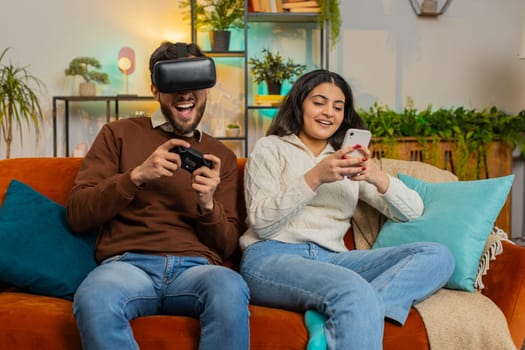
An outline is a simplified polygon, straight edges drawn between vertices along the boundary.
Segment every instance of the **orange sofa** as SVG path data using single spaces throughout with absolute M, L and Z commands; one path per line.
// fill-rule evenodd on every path
M 69 300 L 46 296 L 31 294 L 4 284 L 0 288 L 0 349 L 42 349 L 65 350 L 81 349 L 81 344 L 72 313 L 72 304 Z M 503 241 L 503 252 L 491 265 L 488 273 L 483 279 L 485 286 L 483 293 L 491 299 L 502 311 L 507 321 L 514 342 L 519 349 L 525 337 L 525 248 Z M 4 200 L 6 190 L 12 178 L 27 184 L 37 191 L 63 205 L 81 162 L 80 158 L 19 158 L 0 161 L 0 203 Z M 251 349 L 305 349 L 308 341 L 308 333 L 301 313 L 250 305 Z M 131 322 L 135 336 L 142 349 L 198 349 L 199 331 L 199 321 L 190 318 L 175 316 L 149 316 L 136 319 Z M 422 320 L 417 311 L 413 308 L 406 324 L 402 327 L 386 322 L 383 349 L 428 349 L 428 339 Z M 239 169 L 241 176 L 244 165 L 244 159 L 238 159 Z M 352 246 L 352 237 L 349 232 L 346 243 Z

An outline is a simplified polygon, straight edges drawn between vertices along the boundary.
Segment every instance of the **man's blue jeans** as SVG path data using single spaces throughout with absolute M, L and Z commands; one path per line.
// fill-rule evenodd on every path
M 312 243 L 292 244 L 275 241 L 263 241 L 251 245 L 244 251 L 241 263 L 241 274 L 246 280 L 250 289 L 252 303 L 302 312 L 311 309 L 316 310 L 326 316 L 325 331 L 328 349 L 382 350 L 382 343 L 385 317 L 404 325 L 411 306 L 429 296 L 446 284 L 453 271 L 454 259 L 447 247 L 436 243 L 414 243 L 396 247 L 367 250 L 356 250 L 340 253 L 332 252 Z
M 249 346 L 249 292 L 245 282 L 239 274 L 228 268 L 209 264 L 204 257 L 157 256 L 132 253 L 127 253 L 106 260 L 89 274 L 79 287 L 74 298 L 74 313 L 85 350 L 100 349 L 139 349 L 133 336 L 129 321 L 137 317 L 160 314 L 189 316 L 200 320 L 201 328 L 200 349 L 229 349 L 247 350 Z

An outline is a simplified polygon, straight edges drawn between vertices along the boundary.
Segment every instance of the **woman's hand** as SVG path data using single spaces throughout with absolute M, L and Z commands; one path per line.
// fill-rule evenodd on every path
M 376 187 L 378 192 L 382 194 L 386 192 L 388 189 L 390 182 L 388 175 L 379 168 L 375 162 L 371 161 L 371 152 L 368 148 L 357 145 L 353 147 L 350 147 L 350 151 L 355 150 L 359 151 L 363 156 L 360 162 L 356 164 L 353 168 L 361 168 L 357 171 L 353 170 L 352 175 L 349 175 L 349 179 L 353 181 L 366 181 Z M 342 152 L 348 149 L 341 149 Z M 347 157 L 344 154 L 343 157 Z M 356 158 L 354 157 L 348 157 L 351 158 Z
M 346 177 L 352 181 L 366 181 L 375 186 L 379 193 L 385 193 L 389 186 L 389 176 L 381 170 L 374 162 L 370 160 L 371 153 L 369 149 L 358 145 L 342 148 L 333 154 L 325 158 L 309 171 L 305 175 L 305 179 L 311 189 L 315 191 L 321 184 L 342 180 Z M 358 150 L 362 157 L 351 156 L 347 155 L 354 150 Z

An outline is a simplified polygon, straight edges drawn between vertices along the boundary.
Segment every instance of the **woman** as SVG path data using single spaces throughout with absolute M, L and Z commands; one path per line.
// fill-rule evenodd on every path
M 433 243 L 418 243 L 389 248 L 369 250 L 349 251 L 343 241 L 359 198 L 368 203 L 393 220 L 406 221 L 419 217 L 424 209 L 422 199 L 399 180 L 381 171 L 370 158 L 370 150 L 362 144 L 341 148 L 345 132 L 349 128 L 363 128 L 364 124 L 354 109 L 351 88 L 340 75 L 326 70 L 315 70 L 300 77 L 284 100 L 265 137 L 258 140 L 247 162 L 245 173 L 245 190 L 249 228 L 240 240 L 242 250 L 241 273 L 249 285 L 252 303 L 302 312 L 312 308 L 326 316 L 325 331 L 328 349 L 381 349 L 385 317 L 401 325 L 405 322 L 411 306 L 432 294 L 446 283 L 453 271 L 454 260 L 447 247 Z M 356 149 L 361 152 L 360 158 L 345 155 Z

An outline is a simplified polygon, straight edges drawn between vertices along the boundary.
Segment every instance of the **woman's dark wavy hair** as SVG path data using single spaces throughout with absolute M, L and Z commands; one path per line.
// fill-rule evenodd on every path
M 337 150 L 341 147 L 344 137 L 345 131 L 349 128 L 353 128 L 366 129 L 366 125 L 354 108 L 354 100 L 351 88 L 347 82 L 338 74 L 325 69 L 318 69 L 302 75 L 293 85 L 291 89 L 284 99 L 275 118 L 273 120 L 266 134 L 271 135 L 283 136 L 293 134 L 299 135 L 303 127 L 303 102 L 311 91 L 317 86 L 323 83 L 333 83 L 341 89 L 345 97 L 344 112 L 343 122 L 337 131 L 329 138 L 328 142 Z

